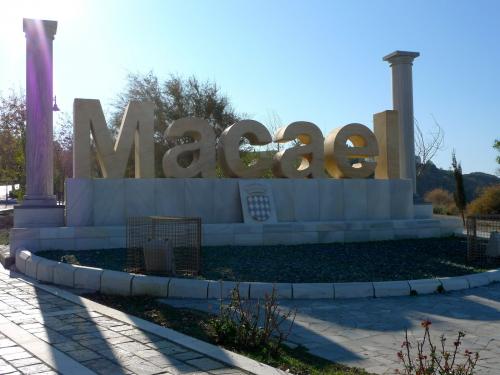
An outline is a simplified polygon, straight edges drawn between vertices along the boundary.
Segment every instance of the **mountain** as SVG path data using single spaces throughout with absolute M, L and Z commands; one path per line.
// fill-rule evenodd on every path
M 417 191 L 419 195 L 423 197 L 427 192 L 437 188 L 441 188 L 451 192 L 455 191 L 455 182 L 452 170 L 446 170 L 438 168 L 430 162 L 429 165 L 420 176 L 417 177 Z M 498 184 L 500 184 L 500 178 L 494 175 L 480 172 L 475 172 L 463 175 L 464 181 L 464 185 L 467 201 L 469 202 L 476 198 L 481 189 L 487 186 Z

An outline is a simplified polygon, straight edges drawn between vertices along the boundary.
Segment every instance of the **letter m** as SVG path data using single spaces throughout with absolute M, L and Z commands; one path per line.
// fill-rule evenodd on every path
M 97 159 L 104 178 L 124 178 L 133 143 L 135 147 L 135 178 L 154 178 L 154 142 L 153 137 L 154 115 L 154 104 L 150 102 L 142 102 L 132 101 L 128 104 L 123 117 L 116 142 L 114 142 L 111 132 L 107 125 L 99 99 L 74 99 L 73 168 L 73 178 L 91 178 L 91 134 L 95 143 Z

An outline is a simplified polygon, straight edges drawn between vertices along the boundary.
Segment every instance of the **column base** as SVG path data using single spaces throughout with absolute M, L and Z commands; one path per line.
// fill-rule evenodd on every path
M 22 204 L 22 206 L 38 207 L 53 207 L 57 205 L 56 195 L 47 195 L 49 196 L 41 195 L 25 195 Z
M 50 206 L 44 205 L 40 206 L 28 205 L 24 205 L 24 201 L 22 205 L 14 206 L 14 228 L 46 227 L 58 227 L 65 226 L 65 206 L 59 206 L 55 205 Z

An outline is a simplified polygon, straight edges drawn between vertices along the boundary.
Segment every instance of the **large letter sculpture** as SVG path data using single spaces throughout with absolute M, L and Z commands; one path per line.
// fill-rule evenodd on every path
M 364 125 L 356 123 L 352 123 L 340 128 L 336 128 L 326 137 L 324 146 L 325 164 L 326 169 L 331 176 L 337 178 L 365 178 L 373 174 L 376 166 L 376 162 L 363 159 L 378 156 L 378 147 L 376 138 L 372 131 Z M 355 147 L 350 147 L 346 144 L 349 140 Z M 352 163 L 354 158 L 357 163 Z
M 324 177 L 324 168 L 323 145 L 324 139 L 321 130 L 313 123 L 303 121 L 299 121 L 278 129 L 275 136 L 275 142 L 284 143 L 298 139 L 301 144 L 295 146 L 278 152 L 274 157 L 273 172 L 275 176 L 289 178 L 303 178 L 307 177 L 316 178 Z M 296 165 L 298 160 L 300 160 L 300 165 Z
M 177 145 L 168 150 L 163 157 L 162 164 L 165 177 L 179 177 L 183 178 L 200 177 L 215 177 L 216 164 L 215 147 L 215 133 L 209 124 L 207 120 L 193 117 L 187 117 L 175 121 L 169 126 L 165 132 L 165 138 L 174 138 L 189 137 L 194 141 Z M 179 163 L 179 159 L 186 156 L 192 158 L 191 163 L 187 166 L 183 166 Z
M 91 133 L 95 143 L 98 162 L 104 178 L 123 178 L 125 173 L 133 142 L 135 145 L 135 178 L 154 178 L 154 148 L 153 137 L 154 115 L 154 104 L 150 102 L 130 102 L 125 111 L 116 142 L 114 142 L 111 133 L 106 124 L 100 101 L 92 99 L 74 99 L 74 136 L 73 159 L 73 172 L 74 178 L 91 178 L 91 148 L 90 135 Z
M 375 171 L 375 179 L 400 179 L 400 168 L 399 137 L 398 116 L 398 112 L 393 110 L 388 110 L 374 115 L 374 133 L 378 142 L 380 154 L 377 159 L 377 165 Z
M 257 178 L 261 176 L 264 170 L 271 167 L 272 160 L 263 158 L 257 161 L 254 165 L 248 166 L 241 160 L 239 152 L 240 142 L 242 138 L 247 138 L 251 145 L 266 145 L 272 141 L 271 135 L 264 125 L 254 120 L 242 120 L 228 127 L 220 136 L 219 143 L 217 147 L 220 165 L 225 174 L 230 177 Z

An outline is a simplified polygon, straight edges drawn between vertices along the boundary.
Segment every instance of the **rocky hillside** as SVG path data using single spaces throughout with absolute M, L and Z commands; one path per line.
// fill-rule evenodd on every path
M 426 192 L 430 191 L 436 188 L 441 188 L 453 192 L 455 189 L 455 182 L 452 170 L 446 170 L 438 168 L 433 164 L 431 163 L 426 169 L 422 175 L 417 178 L 417 190 L 420 196 L 424 196 Z M 464 174 L 464 183 L 467 200 L 469 202 L 475 198 L 483 187 L 496 184 L 500 184 L 500 178 L 490 174 L 479 172 L 472 172 L 474 173 Z

